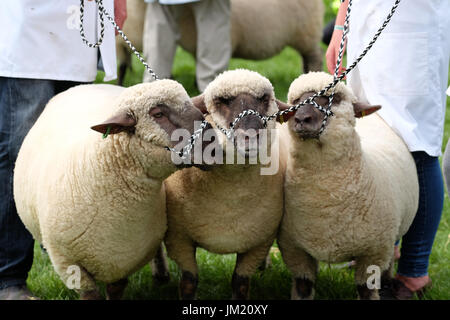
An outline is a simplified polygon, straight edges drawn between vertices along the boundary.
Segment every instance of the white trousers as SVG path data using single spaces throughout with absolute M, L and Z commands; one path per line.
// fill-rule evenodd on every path
M 207 85 L 220 73 L 226 70 L 231 56 L 230 15 L 231 8 L 230 0 L 202 0 L 202 1 L 178 5 L 163 5 L 157 2 L 149 3 L 147 7 L 143 39 L 143 46 L 144 56 L 159 78 L 170 78 L 177 44 L 180 37 L 179 28 L 177 20 L 183 14 L 184 10 L 192 10 L 196 25 L 197 32 L 196 69 L 196 79 L 199 90 L 203 92 Z M 145 71 L 143 82 L 153 81 L 151 76 Z

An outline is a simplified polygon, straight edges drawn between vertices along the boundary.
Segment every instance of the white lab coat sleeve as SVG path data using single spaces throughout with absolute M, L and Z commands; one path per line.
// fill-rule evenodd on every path
M 102 60 L 105 73 L 104 81 L 109 81 L 117 78 L 117 63 L 115 43 L 115 29 L 109 20 L 105 16 L 105 29 L 104 40 L 100 48 L 100 52 Z M 105 10 L 114 18 L 114 0 L 109 0 L 104 3 Z M 100 19 L 98 22 L 98 28 L 100 28 Z
M 7 77 L 88 82 L 94 81 L 97 73 L 98 49 L 91 48 L 84 44 L 81 38 L 79 30 L 80 22 L 80 0 L 75 0 L 13 0 L 9 1 L 0 1 L 0 28 L 2 36 L 0 42 L 0 76 Z M 111 24 L 105 17 L 105 34 L 104 41 L 100 49 L 106 74 L 106 81 L 116 77 L 115 35 Z M 84 28 L 87 39 L 91 42 L 96 42 L 99 31 L 98 22 L 98 16 L 95 2 L 85 0 Z M 114 14 L 113 0 L 103 0 L 105 7 L 110 14 Z

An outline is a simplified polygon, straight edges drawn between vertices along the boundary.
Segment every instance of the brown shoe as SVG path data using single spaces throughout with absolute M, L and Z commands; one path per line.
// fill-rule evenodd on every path
M 31 293 L 28 289 L 26 285 L 21 285 L 23 286 L 11 286 L 0 290 L 0 300 L 40 300 L 40 299 L 33 295 Z
M 426 285 L 420 289 L 416 291 L 413 291 L 408 288 L 403 282 L 397 279 L 393 279 L 392 284 L 392 290 L 394 297 L 398 300 L 412 300 L 416 294 L 419 299 L 423 299 L 424 297 L 425 292 L 430 288 L 432 284 L 431 281 Z

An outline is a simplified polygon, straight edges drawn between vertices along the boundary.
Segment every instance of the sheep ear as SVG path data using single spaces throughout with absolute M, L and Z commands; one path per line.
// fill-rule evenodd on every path
M 201 111 L 203 115 L 208 113 L 205 103 L 204 94 L 202 94 L 195 97 L 191 98 L 191 100 L 195 107 Z
M 282 123 L 288 121 L 295 113 L 295 111 L 291 111 L 293 112 L 286 113 L 281 116 L 282 115 L 278 115 L 276 120 L 280 123 Z M 277 99 L 275 99 L 275 101 L 280 112 L 287 109 L 292 106 Z
M 125 111 L 121 111 L 121 112 L 105 121 L 105 122 L 98 125 L 93 126 L 90 128 L 105 135 L 111 134 L 115 134 L 123 131 L 134 132 L 135 127 L 136 125 L 136 121 L 132 115 Z
M 364 103 L 356 102 L 357 103 L 353 103 L 355 117 L 360 118 L 364 116 L 369 115 L 381 109 L 381 106 L 379 105 L 369 105 Z

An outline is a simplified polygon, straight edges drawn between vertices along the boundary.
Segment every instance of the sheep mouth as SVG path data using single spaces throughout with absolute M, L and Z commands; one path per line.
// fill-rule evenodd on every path
M 310 131 L 306 131 L 302 130 L 296 132 L 300 139 L 301 138 L 302 140 L 319 139 L 320 136 L 319 131 L 313 131 L 315 132 Z
M 254 158 L 258 156 L 258 152 L 259 152 L 258 148 L 244 148 L 236 147 L 236 150 L 243 156 L 247 159 Z

